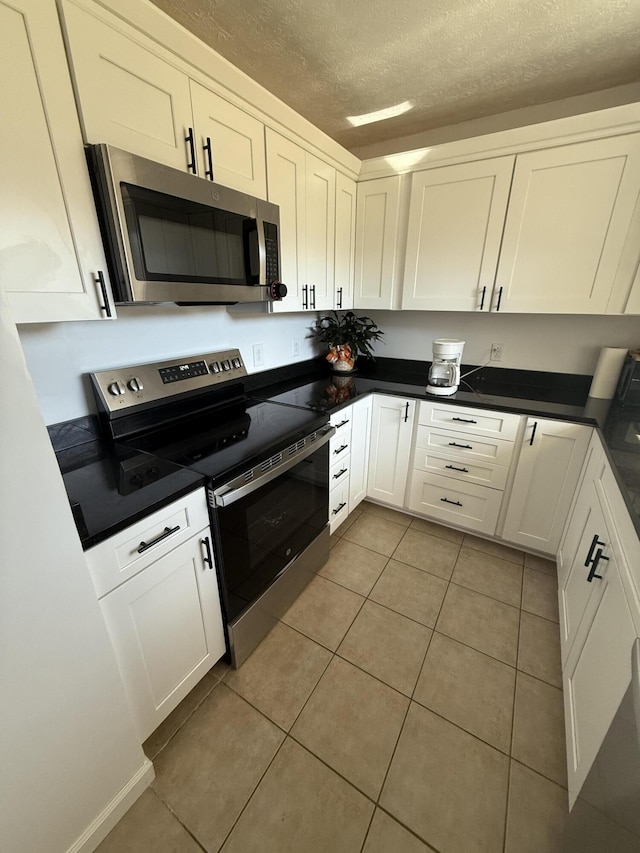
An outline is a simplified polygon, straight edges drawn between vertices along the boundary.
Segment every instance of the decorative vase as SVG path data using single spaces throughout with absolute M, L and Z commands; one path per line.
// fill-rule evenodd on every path
M 351 347 L 347 344 L 340 344 L 338 345 L 330 345 L 328 354 L 326 357 L 333 371 L 342 374 L 346 374 L 354 372 L 355 368 L 356 356 L 352 351 Z

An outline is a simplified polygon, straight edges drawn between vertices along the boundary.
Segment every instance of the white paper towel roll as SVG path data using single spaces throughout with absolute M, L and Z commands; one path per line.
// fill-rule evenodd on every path
M 612 399 L 615 393 L 621 371 L 628 349 L 622 348 L 602 347 L 589 391 L 589 396 L 601 399 Z

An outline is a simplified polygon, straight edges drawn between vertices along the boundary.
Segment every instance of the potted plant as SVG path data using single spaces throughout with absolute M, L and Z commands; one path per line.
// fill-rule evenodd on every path
M 333 370 L 342 373 L 352 372 L 355 368 L 355 362 L 358 356 L 374 359 L 373 350 L 371 345 L 373 341 L 378 341 L 384 333 L 378 328 L 376 323 L 370 317 L 362 316 L 358 317 L 354 312 L 349 311 L 341 315 L 334 311 L 331 316 L 320 317 L 312 329 L 312 334 L 329 347 L 327 358 Z

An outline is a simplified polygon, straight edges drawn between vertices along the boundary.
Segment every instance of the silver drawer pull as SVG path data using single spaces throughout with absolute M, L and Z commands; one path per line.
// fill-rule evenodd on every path
M 344 468 L 337 473 L 333 475 L 333 479 L 337 479 L 347 472 L 348 469 Z
M 447 464 L 445 468 L 465 473 L 469 473 L 469 470 L 463 467 L 457 467 L 453 465 Z
M 444 498 L 440 498 L 441 502 L 445 502 L 454 505 L 461 507 L 464 505 L 458 501 L 453 501 L 443 497 Z
M 148 543 L 143 541 L 142 540 L 136 552 L 140 554 L 159 543 L 180 529 L 180 525 L 177 525 L 173 528 L 165 527 L 163 533 Z
M 346 502 L 341 502 L 338 507 L 332 511 L 332 514 L 335 515 L 339 513 L 346 505 Z

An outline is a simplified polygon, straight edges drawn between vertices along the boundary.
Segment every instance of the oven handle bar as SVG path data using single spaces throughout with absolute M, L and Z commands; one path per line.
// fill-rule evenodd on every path
M 318 438 L 301 449 L 279 464 L 244 485 L 234 488 L 224 485 L 212 492 L 216 507 L 226 507 L 250 494 L 265 485 L 290 469 L 327 443 L 336 432 L 335 427 L 330 426 L 318 431 Z

